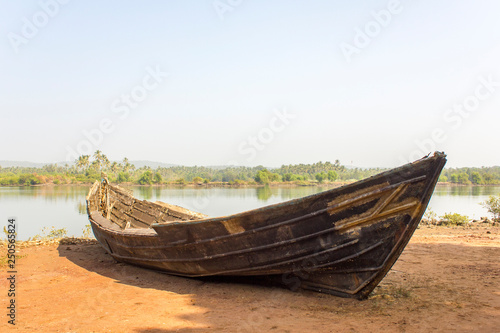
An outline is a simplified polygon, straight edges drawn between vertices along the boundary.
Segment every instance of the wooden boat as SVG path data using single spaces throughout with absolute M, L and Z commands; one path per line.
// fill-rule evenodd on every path
M 267 276 L 280 281 L 292 289 L 303 288 L 344 297 L 365 299 L 391 268 L 409 241 L 425 210 L 446 160 L 444 153 L 437 152 L 431 156 L 358 182 L 302 198 L 228 216 L 210 217 L 170 204 L 135 199 L 127 190 L 110 184 L 105 177 L 92 186 L 87 197 L 87 211 L 95 237 L 110 255 L 119 261 L 187 277 L 216 276 Z

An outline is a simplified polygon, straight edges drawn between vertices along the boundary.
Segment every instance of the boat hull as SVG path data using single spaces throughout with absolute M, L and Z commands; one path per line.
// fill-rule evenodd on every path
M 117 260 L 182 276 L 192 277 L 222 275 L 227 276 L 269 276 L 292 289 L 304 288 L 345 297 L 364 299 L 385 276 L 408 243 L 426 208 L 446 159 L 444 154 L 435 152 L 435 155 L 352 184 L 306 197 L 229 216 L 210 218 L 173 206 L 156 204 L 136 199 L 119 188 L 104 182 L 94 184 L 87 198 L 88 215 L 96 238 L 107 251 Z

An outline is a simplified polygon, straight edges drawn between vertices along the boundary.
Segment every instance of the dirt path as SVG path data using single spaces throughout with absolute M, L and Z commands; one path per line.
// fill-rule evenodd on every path
M 456 332 L 480 331 L 485 332 L 500 332 L 500 228 L 456 229 L 442 227 L 432 228 L 426 227 L 418 230 L 398 261 L 370 298 L 365 301 L 350 300 L 307 291 L 293 292 L 275 287 L 248 284 L 180 278 L 117 263 L 96 244 L 35 246 L 21 250 L 18 265 L 16 302 L 18 307 L 15 327 L 7 324 L 8 316 L 1 315 L 0 331 L 39 332 L 308 332 L 426 332 L 434 330 Z M 2 278 L 0 300 L 4 313 L 8 303 L 6 278 Z

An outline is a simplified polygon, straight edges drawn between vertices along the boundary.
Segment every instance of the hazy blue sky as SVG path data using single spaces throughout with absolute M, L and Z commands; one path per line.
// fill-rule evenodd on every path
M 449 157 L 448 166 L 483 166 L 500 165 L 499 143 L 500 103 L 500 1 L 265 1 L 261 0 L 139 1 L 46 0 L 38 1 L 1 1 L 0 17 L 0 109 L 1 115 L 0 160 L 24 160 L 56 163 L 100 148 L 110 159 L 143 159 L 186 165 L 217 165 L 226 164 L 278 166 L 282 164 L 340 160 L 344 164 L 363 166 L 395 166 L 436 149 L 445 151 Z

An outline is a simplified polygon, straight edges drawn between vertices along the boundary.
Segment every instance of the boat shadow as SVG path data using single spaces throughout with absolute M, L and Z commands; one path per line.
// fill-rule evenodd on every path
M 233 285 L 234 286 L 259 286 L 263 288 L 279 288 L 286 291 L 287 287 L 280 283 L 273 277 L 251 277 L 217 276 L 189 278 L 171 275 L 163 272 L 131 265 L 119 262 L 113 258 L 94 240 L 89 240 L 79 244 L 71 244 L 64 243 L 59 245 L 57 249 L 60 257 L 64 257 L 70 261 L 86 270 L 114 280 L 119 283 L 144 288 L 149 288 L 158 290 L 172 292 L 181 295 L 192 294 L 198 287 L 208 284 L 215 286 Z
M 226 313 L 228 307 L 232 307 L 233 301 L 243 297 L 263 299 L 273 291 L 292 297 L 295 293 L 282 287 L 275 289 L 276 283 L 263 279 L 258 279 L 231 277 L 215 277 L 193 278 L 180 277 L 149 269 L 121 263 L 112 258 L 96 241 L 87 241 L 77 244 L 67 243 L 59 244 L 57 248 L 59 257 L 64 257 L 70 262 L 90 273 L 97 273 L 100 277 L 80 271 L 79 276 L 83 275 L 90 280 L 85 282 L 88 287 L 89 297 L 82 300 L 82 304 L 96 309 L 99 313 L 104 305 L 111 300 L 123 306 L 137 306 L 137 310 L 148 302 L 145 296 L 136 303 L 135 294 L 154 294 L 159 300 L 154 304 L 165 304 L 179 308 L 172 311 L 168 317 L 175 323 L 184 322 L 196 327 L 177 327 L 172 329 L 154 326 L 148 326 L 131 329 L 132 332 L 144 333 L 149 332 L 163 333 L 178 332 L 207 332 L 207 328 L 217 326 L 219 319 L 212 319 L 207 313 Z M 117 288 L 116 284 L 126 285 L 141 288 L 141 292 L 130 289 Z M 252 307 L 248 303 L 248 309 L 244 310 L 250 313 Z

